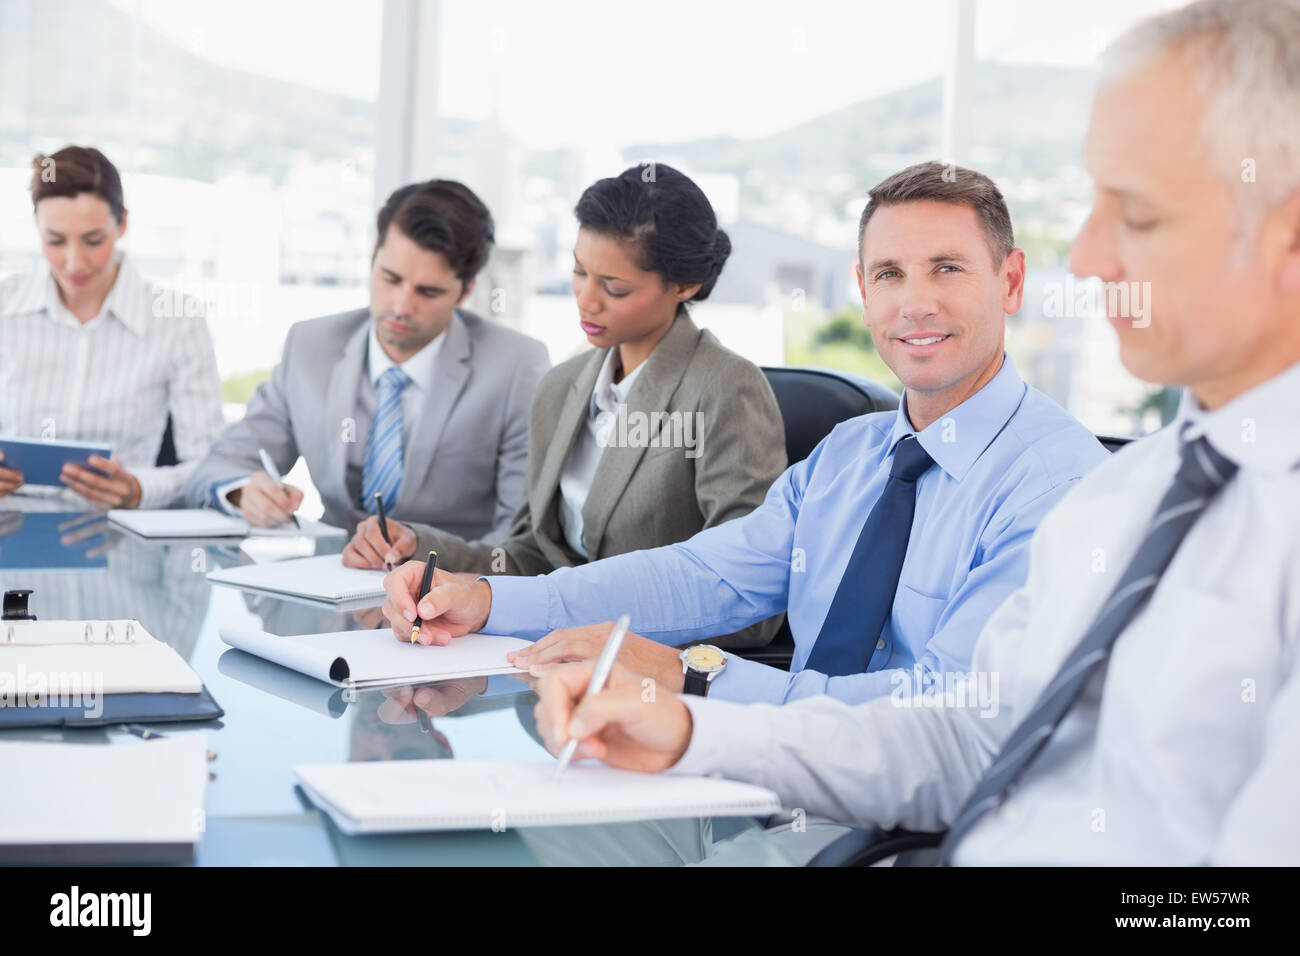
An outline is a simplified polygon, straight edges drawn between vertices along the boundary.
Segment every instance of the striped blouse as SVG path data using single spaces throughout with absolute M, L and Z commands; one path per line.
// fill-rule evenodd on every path
M 0 435 L 104 442 L 111 446 L 113 456 L 141 483 L 141 508 L 165 507 L 177 500 L 191 473 L 223 427 L 220 388 L 213 345 L 205 319 L 197 305 L 146 281 L 120 253 L 118 276 L 99 314 L 84 325 L 63 306 L 47 264 L 43 260 L 30 272 L 0 279 Z M 179 465 L 156 466 L 169 414 Z M 61 494 L 84 507 L 85 501 L 66 488 Z

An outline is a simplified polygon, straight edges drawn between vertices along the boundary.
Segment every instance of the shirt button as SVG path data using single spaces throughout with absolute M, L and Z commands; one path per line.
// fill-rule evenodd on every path
M 876 645 L 876 649 L 881 650 L 885 648 L 886 644 L 885 640 L 882 638 L 877 641 Z

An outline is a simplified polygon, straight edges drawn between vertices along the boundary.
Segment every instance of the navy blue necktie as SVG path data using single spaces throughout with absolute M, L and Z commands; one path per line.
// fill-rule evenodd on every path
M 1183 444 L 1181 463 L 1173 483 L 1161 501 L 1143 539 L 1102 609 L 1023 721 L 1016 727 L 953 821 L 941 845 L 936 865 L 948 865 L 959 842 L 987 812 L 1001 804 L 1021 772 L 1042 750 L 1092 675 L 1105 666 L 1113 645 L 1147 603 L 1187 533 L 1226 484 L 1234 477 L 1238 466 L 1216 452 L 1204 437 Z
M 864 672 L 892 609 L 914 517 L 917 480 L 934 462 L 913 434 L 901 439 L 895 447 L 889 478 L 882 493 L 865 522 L 829 610 L 805 667 L 831 677 Z

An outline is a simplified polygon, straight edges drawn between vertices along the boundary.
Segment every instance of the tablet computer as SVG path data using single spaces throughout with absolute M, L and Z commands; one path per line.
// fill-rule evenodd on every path
M 89 465 L 88 460 L 91 455 L 97 454 L 105 458 L 111 457 L 111 446 L 104 443 L 47 440 L 5 436 L 0 436 L 0 451 L 3 455 L 0 466 L 22 472 L 24 484 L 52 486 L 63 486 L 60 476 L 63 465 L 69 463 L 80 465 L 102 475 L 106 473 Z

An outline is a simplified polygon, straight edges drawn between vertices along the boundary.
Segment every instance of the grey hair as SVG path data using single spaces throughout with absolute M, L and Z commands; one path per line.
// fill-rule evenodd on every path
M 1265 210 L 1300 186 L 1300 0 L 1201 0 L 1147 19 L 1117 38 L 1101 56 L 1101 82 L 1117 80 L 1169 52 L 1186 52 L 1195 64 L 1197 87 L 1206 99 L 1200 133 L 1212 161 L 1233 187 L 1243 228 L 1251 233 Z M 1257 179 L 1250 182 L 1244 174 L 1250 164 Z

